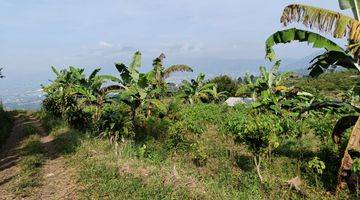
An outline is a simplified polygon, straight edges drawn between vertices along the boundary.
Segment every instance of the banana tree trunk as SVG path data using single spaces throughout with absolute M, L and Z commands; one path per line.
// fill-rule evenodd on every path
M 359 118 L 354 128 L 353 129 L 351 134 L 346 148 L 344 153 L 338 175 L 338 183 L 336 191 L 337 193 L 341 190 L 348 186 L 351 191 L 356 191 L 358 186 L 356 183 L 354 185 L 353 175 L 352 177 L 351 168 L 353 163 L 353 159 L 351 157 L 349 153 L 349 151 L 354 150 L 359 150 L 360 148 L 360 118 Z

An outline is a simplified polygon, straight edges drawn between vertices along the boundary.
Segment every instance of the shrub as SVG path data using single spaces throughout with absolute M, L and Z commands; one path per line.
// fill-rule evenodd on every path
M 4 144 L 6 140 L 10 134 L 13 124 L 13 120 L 11 114 L 8 112 L 4 111 L 3 106 L 0 102 L 0 120 L 1 124 L 0 129 L 0 149 L 1 149 L 3 142 Z
M 135 136 L 133 122 L 132 124 L 131 118 L 128 113 L 128 109 L 125 105 L 121 104 L 106 104 L 101 111 L 101 116 L 99 121 L 99 125 L 100 131 L 101 131 L 103 136 L 106 136 L 110 138 L 114 138 L 116 140 L 122 138 L 122 137 L 127 138 L 131 138 Z
M 187 107 L 179 112 L 179 120 L 184 121 L 184 125 L 186 125 L 186 129 L 191 132 L 198 134 L 202 133 L 206 130 L 206 126 L 211 123 L 216 124 L 220 127 L 225 118 L 229 115 L 232 109 L 232 108 L 229 107 L 225 105 L 211 104 L 195 104 L 197 105 Z
M 239 86 L 238 87 L 237 81 L 226 75 L 221 75 L 213 78 L 208 81 L 210 83 L 215 83 L 217 86 L 218 92 L 226 92 L 231 96 L 235 96 L 235 95 L 237 91 Z

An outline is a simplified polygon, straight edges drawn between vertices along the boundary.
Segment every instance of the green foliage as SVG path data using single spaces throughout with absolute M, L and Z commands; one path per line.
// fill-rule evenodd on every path
M 309 68 L 310 72 L 309 76 L 316 77 L 324 73 L 325 71 L 334 70 L 336 66 L 340 66 L 347 69 L 357 69 L 356 63 L 356 59 L 351 55 L 345 52 L 341 51 L 329 51 L 317 56 L 311 61 L 312 65 Z
M 308 42 L 309 44 L 313 44 L 314 49 L 315 48 L 323 48 L 327 50 L 328 51 L 344 51 L 342 48 L 335 43 L 328 39 L 318 34 L 312 32 L 301 30 L 295 28 L 291 28 L 293 29 L 290 29 L 279 31 L 275 33 L 268 38 L 266 42 L 266 58 L 270 60 L 270 61 L 275 60 L 275 53 L 273 49 L 274 44 L 278 44 L 289 43 L 295 41 L 304 42 Z
M 279 74 L 280 60 L 269 70 L 261 66 L 259 78 L 247 75 L 239 90 L 242 96 L 252 96 L 256 100 L 251 106 L 243 105 L 232 107 L 218 104 L 225 98 L 229 91 L 233 92 L 237 85 L 234 81 L 224 76 L 205 82 L 205 75 L 201 74 L 195 79 L 183 82 L 178 96 L 173 96 L 167 91 L 166 74 L 186 66 L 177 66 L 166 72 L 162 62 L 163 54 L 154 60 L 153 69 L 146 73 L 140 73 L 141 59 L 141 52 L 136 52 L 129 66 L 119 63 L 115 65 L 119 72 L 119 78 L 106 75 L 97 75 L 99 68 L 86 77 L 81 69 L 72 68 L 58 72 L 54 67 L 54 73 L 58 76 L 54 83 L 44 89 L 48 93 L 43 105 L 46 111 L 56 116 L 61 117 L 71 125 L 81 125 L 80 130 L 76 131 L 59 126 L 61 131 L 53 133 L 56 137 L 54 144 L 61 154 L 71 155 L 76 154 L 76 159 L 81 160 L 80 175 L 82 184 L 86 187 L 96 189 L 84 191 L 85 198 L 121 197 L 157 198 L 200 197 L 217 197 L 226 199 L 271 196 L 270 198 L 282 198 L 279 184 L 304 172 L 304 182 L 312 182 L 310 170 L 315 169 L 317 173 L 322 174 L 321 178 L 335 177 L 334 167 L 338 161 L 335 155 L 336 148 L 330 145 L 332 126 L 328 125 L 353 111 L 342 106 L 331 109 L 312 110 L 312 106 L 327 100 L 318 91 L 332 90 L 338 87 L 327 80 L 320 84 L 313 79 L 289 80 L 289 73 Z M 304 89 L 316 87 L 308 86 L 307 80 L 313 81 L 320 86 L 313 91 L 318 92 L 314 96 Z M 112 146 L 97 138 L 79 136 L 98 136 L 111 139 Z M 309 185 L 310 190 L 331 186 L 325 184 Z M 297 194 L 290 192 L 284 196 L 291 198 L 298 198 Z M 106 80 L 112 80 L 111 87 L 102 87 Z M 253 180 L 257 174 L 260 178 L 262 185 Z M 350 82 L 339 80 L 344 82 L 344 92 Z M 325 159 L 333 159 L 326 162 L 326 168 L 322 167 Z M 50 126 L 58 126 L 53 122 L 49 122 Z M 315 156 L 319 158 L 306 162 Z M 272 163 L 279 169 L 271 168 Z M 353 93 L 358 89 L 354 86 Z M 83 134 L 88 131 L 93 134 Z M 319 80 L 327 75 L 318 77 Z M 267 159 L 261 160 L 264 155 Z
M 196 79 L 192 79 L 190 82 L 186 80 L 184 80 L 181 86 L 182 96 L 184 99 L 186 103 L 194 104 L 196 103 L 207 102 L 211 100 L 211 89 L 215 86 L 217 86 L 213 83 L 206 83 L 204 82 L 205 78 L 205 74 L 199 74 Z
M 357 82 L 359 79 L 358 75 L 359 75 L 358 71 L 352 70 L 344 71 L 324 74 L 316 78 L 306 77 L 299 79 L 290 79 L 285 82 L 285 85 L 290 85 L 303 91 L 308 92 L 320 98 L 326 97 L 334 99 L 334 98 L 339 99 L 346 98 L 346 94 L 351 88 L 355 87 Z
M 307 167 L 315 173 L 320 175 L 324 173 L 323 172 L 325 168 L 326 167 L 324 162 L 319 159 L 318 157 L 314 157 L 313 159 L 308 162 L 308 166 Z
M 360 158 L 358 158 L 354 160 L 352 166 L 351 171 L 359 175 L 360 173 Z
M 212 83 L 217 85 L 217 88 L 218 92 L 225 92 L 230 96 L 235 96 L 236 93 L 238 88 L 238 84 L 237 81 L 236 81 L 230 77 L 226 75 L 220 75 L 208 80 L 208 83 Z
M 226 116 L 229 115 L 230 109 L 230 108 L 224 105 L 210 104 L 196 104 L 196 105 L 188 107 L 184 109 L 179 112 L 178 121 L 177 123 L 183 123 L 186 127 L 187 130 L 192 132 L 196 134 L 200 134 L 204 132 L 206 129 L 208 124 L 210 123 L 217 124 L 220 126 Z
M 209 156 L 206 150 L 206 145 L 204 143 L 197 141 L 198 142 L 194 143 L 190 146 L 193 150 L 192 149 L 193 162 L 194 162 L 196 166 L 201 167 L 205 166 L 209 157 Z
M 128 111 L 127 107 L 124 106 L 126 105 L 116 104 L 110 104 L 104 106 L 101 111 L 100 124 L 100 130 L 104 130 L 103 131 L 102 135 L 117 140 L 123 138 L 131 138 L 135 136 L 134 129 L 133 124 L 132 124 L 130 116 L 128 116 Z
M 240 141 L 247 145 L 252 152 L 257 155 L 264 153 L 270 153 L 271 149 L 279 146 L 277 140 L 277 136 L 281 135 L 285 129 L 282 126 L 282 122 L 280 118 L 270 113 L 261 113 L 252 112 L 245 116 L 235 116 L 235 118 L 229 120 L 228 125 L 228 130 L 237 135 Z
M 165 68 L 163 64 L 163 60 L 165 59 L 165 55 L 163 53 L 153 61 L 153 69 L 146 75 L 153 89 L 162 91 L 156 96 L 158 97 L 165 94 L 169 91 L 168 90 L 167 84 L 165 80 L 166 79 L 172 74 L 176 72 L 193 72 L 192 68 L 186 65 L 181 64 L 175 65 L 173 65 L 167 68 Z
M 2 104 L 0 102 L 0 120 L 1 124 L 0 129 L 0 150 L 2 146 L 3 145 L 10 134 L 13 126 L 13 118 L 10 112 L 5 111 Z
M 38 134 L 38 131 L 36 127 L 30 124 L 28 125 L 26 125 L 25 129 L 26 135 L 33 135 Z

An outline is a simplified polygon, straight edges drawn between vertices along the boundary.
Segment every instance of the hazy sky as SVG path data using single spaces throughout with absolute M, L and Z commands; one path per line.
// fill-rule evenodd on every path
M 205 59 L 209 58 L 230 59 L 262 59 L 264 55 L 264 42 L 270 34 L 282 28 L 279 19 L 284 6 L 291 3 L 303 3 L 339 11 L 337 0 L 261 0 L 253 1 L 231 0 L 0 0 L 0 66 L 5 66 L 5 71 L 8 75 L 21 77 L 27 74 L 33 75 L 39 72 L 50 71 L 49 66 L 53 65 L 60 66 L 74 65 L 81 66 L 96 66 L 111 63 L 120 60 L 128 61 L 135 50 L 140 50 L 148 61 L 162 52 L 166 54 L 169 61 L 177 61 L 182 60 L 185 64 L 187 59 Z M 313 50 L 305 45 L 292 45 L 285 48 L 278 48 L 279 57 L 291 57 L 298 58 L 311 54 Z

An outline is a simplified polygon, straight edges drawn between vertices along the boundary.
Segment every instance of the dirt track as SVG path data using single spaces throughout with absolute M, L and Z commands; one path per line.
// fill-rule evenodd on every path
M 54 138 L 48 135 L 42 125 L 41 121 L 31 114 L 26 115 L 24 114 L 18 114 L 15 118 L 14 127 L 6 143 L 0 152 L 0 200 L 15 199 L 76 199 L 76 185 L 73 178 L 74 174 L 74 170 L 66 164 L 65 158 L 58 154 L 53 144 Z M 20 153 L 21 141 L 26 138 L 26 126 L 30 124 L 37 128 L 38 133 L 41 137 L 41 141 L 45 151 L 45 160 L 41 168 L 41 186 L 33 189 L 33 191 L 25 197 L 16 196 L 13 192 L 19 171 L 18 161 L 21 159 Z

